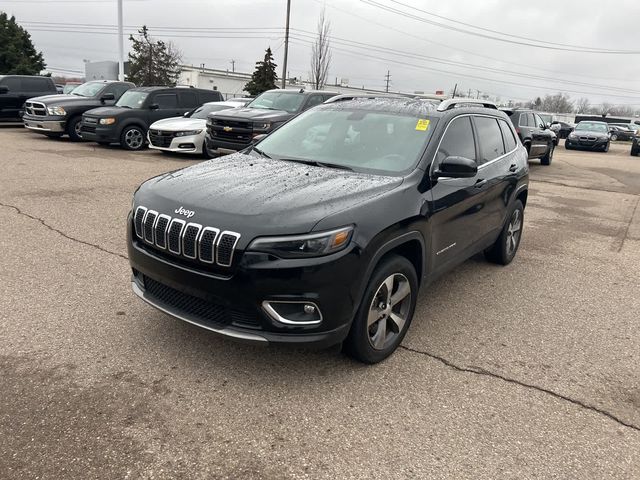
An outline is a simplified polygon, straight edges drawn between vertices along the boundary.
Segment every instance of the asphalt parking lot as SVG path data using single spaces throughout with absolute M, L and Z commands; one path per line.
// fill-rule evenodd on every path
M 17 478 L 333 478 L 487 478 L 640 478 L 640 231 L 640 158 L 629 156 L 629 144 L 614 144 L 608 154 L 558 150 L 550 168 L 531 163 L 531 185 L 522 243 L 515 262 L 500 268 L 475 257 L 421 292 L 414 322 L 400 350 L 376 367 L 357 364 L 335 351 L 306 351 L 240 345 L 171 318 L 140 302 L 130 290 L 124 226 L 134 188 L 147 177 L 194 163 L 193 159 L 51 140 L 19 128 L 0 128 L 0 371 L 0 479 Z

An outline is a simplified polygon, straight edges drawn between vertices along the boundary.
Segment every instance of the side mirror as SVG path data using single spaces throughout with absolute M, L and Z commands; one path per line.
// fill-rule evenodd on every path
M 5 85 L 0 85 L 0 94 L 5 94 L 9 92 L 9 88 Z
M 434 172 L 434 178 L 446 177 L 455 178 L 471 178 L 477 175 L 477 165 L 475 161 L 464 157 L 456 156 L 450 156 L 445 158 Z
M 149 107 L 150 110 L 157 110 L 161 107 L 159 105 L 154 103 L 155 104 L 151 104 Z
M 254 136 L 251 141 L 251 145 L 255 145 L 267 136 L 267 134 L 260 134 L 255 136 Z
M 102 95 L 100 99 L 101 101 L 102 102 L 115 100 L 115 95 L 112 93 L 104 93 L 106 94 Z

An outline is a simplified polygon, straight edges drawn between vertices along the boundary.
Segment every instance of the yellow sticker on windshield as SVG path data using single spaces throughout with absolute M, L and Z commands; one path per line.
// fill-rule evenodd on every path
M 429 128 L 430 120 L 428 119 L 419 119 L 416 125 L 416 127 L 415 129 L 419 131 L 425 131 Z

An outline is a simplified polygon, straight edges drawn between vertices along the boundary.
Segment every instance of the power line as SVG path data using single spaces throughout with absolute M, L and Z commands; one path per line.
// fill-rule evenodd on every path
M 472 31 L 467 30 L 438 22 L 385 5 L 379 3 L 373 0 L 359 0 L 362 2 L 371 6 L 411 19 L 457 32 L 498 41 L 505 43 L 533 47 L 551 50 L 586 53 L 601 54 L 620 54 L 624 55 L 633 54 L 640 54 L 640 51 L 620 50 L 594 50 L 582 48 L 562 47 L 527 42 L 507 39 Z

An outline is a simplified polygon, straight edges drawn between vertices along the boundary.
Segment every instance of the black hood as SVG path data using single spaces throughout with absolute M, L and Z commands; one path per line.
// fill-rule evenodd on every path
M 118 115 L 131 110 L 131 109 L 123 107 L 109 106 L 111 107 L 101 107 L 95 108 L 85 112 L 85 115 L 90 116 L 103 117 L 107 116 L 112 117 L 118 116 Z
M 71 95 L 56 94 L 52 95 L 49 95 L 32 98 L 28 100 L 32 101 L 44 103 L 46 105 L 54 105 L 76 103 L 81 103 L 93 100 L 95 99 L 92 97 L 86 97 L 75 95 Z
M 301 233 L 309 232 L 321 219 L 372 199 L 392 190 L 402 184 L 403 178 L 359 173 L 256 157 L 238 153 L 153 178 L 144 183 L 135 195 L 135 207 L 141 205 L 168 215 L 186 220 L 175 213 L 179 206 L 196 213 L 188 221 L 240 233 L 244 244 L 256 236 Z
M 222 118 L 227 118 L 235 120 L 271 121 L 284 121 L 293 117 L 296 114 L 281 110 L 274 110 L 255 108 L 243 108 L 241 109 L 236 109 L 224 111 L 223 112 L 210 114 L 209 117 Z

